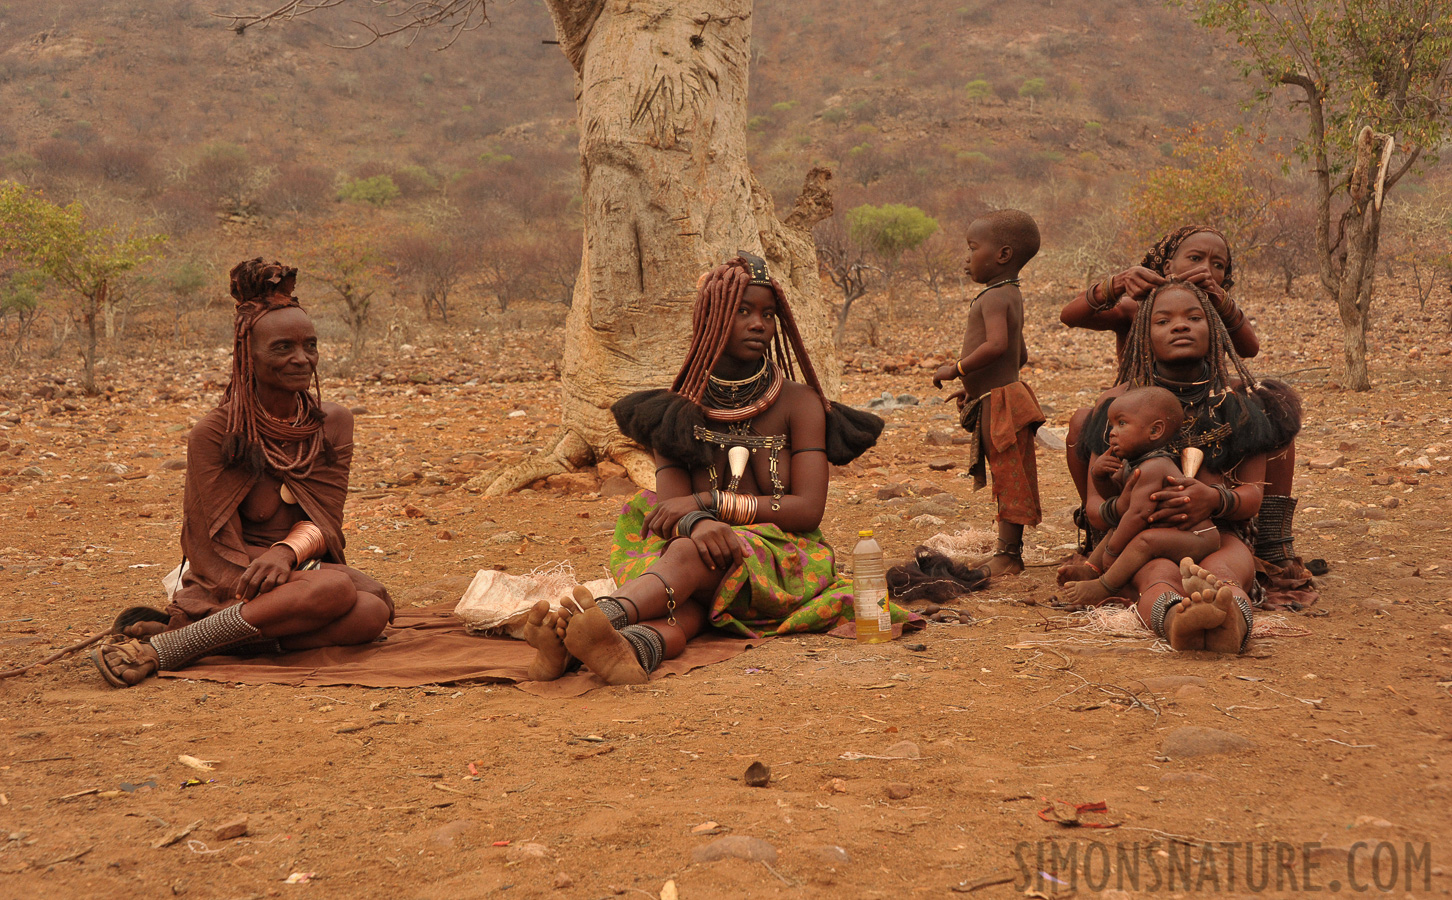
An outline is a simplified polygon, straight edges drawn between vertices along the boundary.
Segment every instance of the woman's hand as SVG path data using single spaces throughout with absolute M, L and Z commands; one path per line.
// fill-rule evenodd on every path
M 934 373 L 932 380 L 933 387 L 937 389 L 942 389 L 943 383 L 951 381 L 960 376 L 957 367 L 957 360 L 953 365 L 945 364 L 937 369 Z
M 288 582 L 296 562 L 294 551 L 286 545 L 278 545 L 269 549 L 251 563 L 238 578 L 236 596 L 245 602 L 268 592 Z
M 1149 515 L 1149 524 L 1172 525 L 1186 531 L 1196 524 L 1210 518 L 1219 508 L 1221 501 L 1220 494 L 1211 486 L 1187 476 L 1166 476 L 1166 486 L 1149 497 L 1156 503 L 1155 511 Z
M 1214 277 L 1207 265 L 1202 264 L 1194 267 L 1182 274 L 1179 280 L 1189 282 L 1198 286 L 1208 294 L 1216 310 L 1224 317 L 1224 311 L 1228 303 L 1228 297 L 1224 290 Z
M 1114 276 L 1110 284 L 1116 297 L 1128 297 L 1137 301 L 1145 299 L 1153 289 L 1165 283 L 1166 279 L 1157 272 L 1142 266 L 1134 266 Z
M 690 539 L 695 545 L 702 561 L 711 569 L 725 572 L 735 567 L 740 561 L 743 555 L 742 541 L 729 525 L 716 520 L 701 520 L 691 530 Z
M 686 513 L 699 510 L 697 494 L 688 495 L 659 501 L 647 513 L 644 520 L 644 526 L 647 534 L 653 533 L 668 540 L 675 536 L 675 529 L 678 522 Z

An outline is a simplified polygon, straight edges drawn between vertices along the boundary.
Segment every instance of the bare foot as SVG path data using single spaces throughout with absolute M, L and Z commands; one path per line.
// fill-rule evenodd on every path
M 975 564 L 974 568 L 987 570 L 990 578 L 1006 575 L 1015 575 L 1021 573 L 1024 568 L 1022 557 L 1005 553 L 997 553 Z
M 642 684 L 649 682 L 649 675 L 640 664 L 632 647 L 613 627 L 591 597 L 581 595 L 577 592 L 573 600 L 579 611 L 569 618 L 564 639 L 564 646 L 589 669 L 611 685 Z
M 1057 571 L 1057 583 L 1062 587 L 1072 582 L 1092 580 L 1098 577 L 1101 573 L 1097 571 L 1087 563 L 1068 563 L 1059 567 Z
M 1186 557 L 1180 561 L 1180 569 L 1183 587 L 1186 594 L 1197 593 L 1213 592 L 1219 588 L 1220 582 L 1212 573 L 1195 563 L 1193 559 Z
M 141 640 L 148 640 L 152 637 L 167 631 L 167 623 L 144 621 L 132 624 L 122 629 L 121 634 L 133 638 Z
M 1114 594 L 1098 577 L 1088 580 L 1073 581 L 1065 586 L 1065 599 L 1075 608 L 1084 608 L 1100 606 Z
M 1233 654 L 1239 653 L 1248 625 L 1236 604 L 1233 589 L 1227 585 L 1222 585 L 1214 590 L 1192 592 L 1190 596 L 1173 610 L 1166 624 L 1166 630 L 1170 644 L 1176 650 L 1208 650 L 1213 652 Z
M 536 656 L 527 669 L 529 679 L 536 681 L 551 681 L 563 676 L 570 660 L 570 656 L 563 642 L 562 634 L 556 627 L 557 616 L 551 609 L 549 601 L 541 599 L 528 613 L 523 631 L 525 641 L 537 650 Z
M 93 650 L 91 658 L 107 681 L 117 687 L 133 686 L 156 673 L 160 667 L 156 652 L 149 644 L 133 640 L 113 644 L 102 645 Z

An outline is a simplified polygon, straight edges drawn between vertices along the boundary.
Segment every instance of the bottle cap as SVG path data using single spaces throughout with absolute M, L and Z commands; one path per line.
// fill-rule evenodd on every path
M 864 538 L 868 538 L 873 537 L 874 533 L 872 529 L 868 529 L 859 531 L 859 537 Z

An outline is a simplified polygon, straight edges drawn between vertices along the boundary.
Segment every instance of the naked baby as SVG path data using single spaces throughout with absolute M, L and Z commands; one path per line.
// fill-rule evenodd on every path
M 1150 559 L 1160 558 L 1198 562 L 1221 547 L 1217 527 L 1208 519 L 1185 526 L 1151 526 L 1147 517 L 1156 508 L 1151 496 L 1165 487 L 1167 477 L 1184 475 L 1169 449 L 1185 418 L 1181 404 L 1171 392 L 1158 386 L 1131 389 L 1111 401 L 1107 416 L 1109 452 L 1103 455 L 1091 473 L 1103 502 L 1100 513 L 1113 527 L 1093 551 L 1085 565 L 1064 567 L 1059 574 L 1060 583 L 1065 585 L 1067 600 L 1076 607 L 1099 605 L 1118 593 Z

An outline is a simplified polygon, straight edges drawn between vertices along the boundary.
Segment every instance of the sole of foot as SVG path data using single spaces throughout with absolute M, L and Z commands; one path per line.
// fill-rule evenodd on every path
M 541 600 L 528 612 L 523 630 L 525 641 L 538 652 L 527 670 L 529 678 L 536 681 L 548 681 L 557 679 L 563 675 L 571 659 L 556 624 L 557 615 L 551 608 L 549 601 Z
M 593 597 L 582 596 L 577 592 L 573 600 L 579 611 L 570 617 L 564 639 L 565 648 L 586 667 L 611 685 L 643 684 L 649 682 L 649 675 L 640 664 L 632 647 L 614 628 L 596 605 Z
M 1230 586 L 1222 585 L 1212 590 L 1194 591 L 1178 606 L 1166 629 L 1171 646 L 1177 650 L 1205 650 L 1219 653 L 1234 654 L 1239 652 L 1248 626 L 1235 603 L 1234 591 Z

